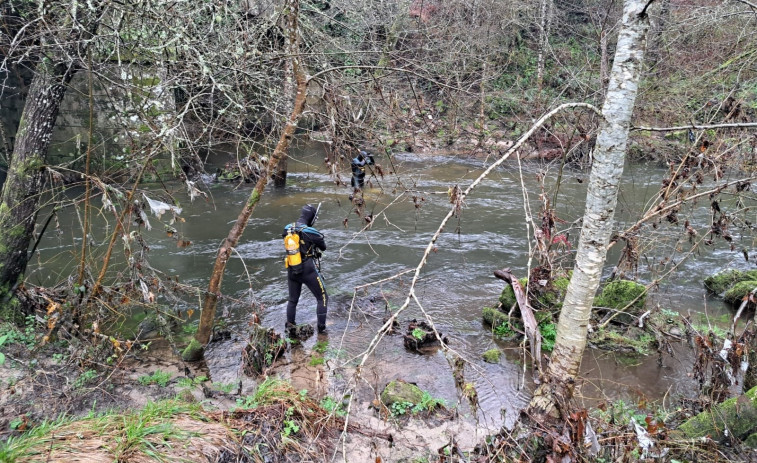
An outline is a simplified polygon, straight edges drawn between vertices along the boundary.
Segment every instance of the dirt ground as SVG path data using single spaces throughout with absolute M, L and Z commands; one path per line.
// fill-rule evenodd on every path
M 256 382 L 242 374 L 236 360 L 246 342 L 238 339 L 227 339 L 222 343 L 208 348 L 208 356 L 214 360 L 193 365 L 184 363 L 166 341 L 154 340 L 148 349 L 134 347 L 113 362 L 93 363 L 85 360 L 84 350 L 93 346 L 73 348 L 71 343 L 54 343 L 35 347 L 28 343 L 13 343 L 2 347 L 6 358 L 0 369 L 0 441 L 20 434 L 42 423 L 62 416 L 80 418 L 108 411 L 124 411 L 141 409 L 149 402 L 177 397 L 190 402 L 201 402 L 206 410 L 222 412 L 232 410 L 240 400 L 255 392 Z M 399 419 L 380 415 L 369 403 L 354 403 L 349 419 L 350 431 L 345 434 L 331 437 L 332 458 L 336 461 L 360 462 L 369 461 L 397 462 L 406 461 L 434 461 L 434 455 L 443 455 L 450 443 L 463 451 L 470 451 L 485 438 L 486 432 L 471 422 L 455 417 L 452 412 L 426 419 L 413 417 Z M 275 376 L 279 373 L 298 391 L 306 389 L 321 397 L 325 394 L 323 365 L 310 365 L 310 354 L 294 349 L 267 374 Z M 153 383 L 157 371 L 163 374 L 163 385 Z M 226 355 L 213 355 L 214 348 Z M 213 376 L 216 381 L 206 381 L 207 376 Z

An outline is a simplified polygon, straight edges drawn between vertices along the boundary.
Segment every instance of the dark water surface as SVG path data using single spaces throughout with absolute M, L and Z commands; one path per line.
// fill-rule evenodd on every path
M 395 174 L 385 158 L 378 160 L 387 176 L 372 180 L 366 191 L 366 210 L 375 214 L 372 228 L 360 233 L 365 222 L 353 212 L 348 187 L 336 185 L 323 166 L 324 148 L 314 143 L 294 151 L 287 187 L 281 191 L 268 187 L 226 269 L 220 315 L 243 340 L 253 303 L 262 305 L 264 325 L 283 329 L 287 292 L 280 233 L 284 225 L 295 220 L 303 203 L 323 204 L 316 226 L 324 233 L 329 248 L 323 259 L 322 270 L 331 296 L 326 366 L 309 366 L 309 354 L 316 337 L 289 355 L 291 375 L 306 387 L 334 391 L 348 380 L 347 372 L 337 368 L 363 352 L 388 312 L 404 303 L 411 275 L 359 289 L 354 289 L 416 267 L 430 238 L 449 208 L 448 189 L 457 183 L 463 189 L 480 174 L 487 161 L 401 154 L 393 158 Z M 449 223 L 431 255 L 414 293 L 454 350 L 470 361 L 465 375 L 476 384 L 481 404 L 479 416 L 495 427 L 503 422 L 500 410 L 505 410 L 508 422 L 527 401 L 533 384 L 529 372 L 524 376 L 521 348 L 497 341 L 481 323 L 481 307 L 495 304 L 504 283 L 492 276 L 493 270 L 509 266 L 517 276 L 526 276 L 529 251 L 521 182 L 516 161 L 494 171 L 467 199 L 461 216 Z M 679 225 L 662 224 L 656 228 L 645 228 L 637 277 L 645 283 L 669 270 L 669 261 L 683 264 L 654 293 L 652 302 L 683 313 L 703 313 L 705 304 L 712 319 L 723 319 L 729 312 L 720 302 L 707 299 L 701 283 L 703 277 L 730 265 L 745 267 L 744 258 L 719 241 L 682 260 L 688 241 L 679 242 L 683 221 L 690 218 L 695 227 L 709 227 L 709 207 L 705 201 L 692 211 L 682 211 Z M 182 205 L 184 222 L 173 225 L 191 245 L 178 248 L 154 216 L 149 216 L 154 230 L 145 233 L 151 266 L 185 283 L 205 290 L 217 249 L 249 195 L 252 185 L 210 184 L 210 198 L 190 201 L 180 185 L 170 185 Z M 656 355 L 631 363 L 612 354 L 589 349 L 582 365 L 584 384 L 579 395 L 590 403 L 615 398 L 656 400 L 694 393 L 694 385 L 687 375 L 691 368 L 691 351 L 682 346 L 675 357 L 664 355 L 660 367 Z M 386 336 L 363 372 L 359 397 L 369 399 L 394 377 L 408 380 L 453 405 L 458 400 L 451 371 L 445 354 L 418 355 L 404 350 L 401 335 Z M 65 264 L 70 264 L 81 246 L 81 228 L 72 207 L 61 212 L 60 233 L 47 233 L 29 278 L 32 283 L 50 285 L 67 275 Z M 665 170 L 644 166 L 628 166 L 624 179 L 617 220 L 629 225 L 659 189 Z M 588 174 L 566 170 L 557 200 L 557 209 L 565 230 L 582 215 Z M 557 178 L 557 166 L 523 165 L 523 179 L 533 216 L 538 214 L 541 190 L 536 177 Z M 298 309 L 298 322 L 315 324 L 315 301 L 305 289 Z M 107 230 L 114 225 L 112 215 L 102 211 L 91 239 L 97 243 L 107 243 Z M 497 366 L 482 362 L 481 353 L 495 345 L 507 353 Z M 211 368 L 211 374 L 227 380 L 239 374 L 233 361 L 226 371 Z M 414 302 L 400 317 L 401 323 L 424 315 Z M 199 302 L 170 303 L 180 310 L 194 309 L 197 319 Z M 734 235 L 738 248 L 751 246 L 751 237 Z M 618 260 L 619 246 L 612 251 L 607 273 Z M 555 181 L 549 180 L 547 194 L 551 200 Z M 154 185 L 153 199 L 166 199 Z M 119 242 L 117 253 L 123 259 L 123 245 Z M 237 351 L 226 345 L 223 352 Z M 341 175 L 349 182 L 346 168 Z M 577 227 L 569 235 L 578 237 Z

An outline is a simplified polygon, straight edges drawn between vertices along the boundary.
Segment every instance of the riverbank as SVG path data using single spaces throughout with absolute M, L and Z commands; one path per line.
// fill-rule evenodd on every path
M 24 331 L 3 323 L 0 337 L 5 360 L 0 367 L 0 377 L 4 378 L 0 398 L 0 462 L 38 461 L 71 461 L 74 456 L 87 454 L 90 461 L 189 461 L 326 461 L 332 458 L 349 461 L 427 461 L 446 448 L 468 453 L 485 437 L 486 431 L 450 410 L 393 410 L 367 402 L 353 402 L 348 420 L 344 400 L 318 391 L 314 384 L 323 380 L 316 375 L 279 380 L 297 356 L 318 352 L 288 352 L 285 360 L 274 366 L 258 379 L 224 383 L 208 379 L 208 364 L 185 364 L 167 342 L 156 340 L 147 347 L 130 346 L 109 365 L 89 363 L 86 352 L 90 346 L 77 340 L 40 343 L 42 334 L 35 333 L 31 325 Z M 314 387 L 310 390 L 302 388 L 303 380 Z
M 423 391 L 396 392 L 401 399 L 391 399 L 382 392 L 379 402 L 331 396 L 324 384 L 341 373 L 331 365 L 322 340 L 313 339 L 293 347 L 262 376 L 254 380 L 214 361 L 186 365 L 166 341 L 156 340 L 148 344 L 128 346 L 119 354 L 106 356 L 104 364 L 97 364 L 89 343 L 75 339 L 42 343 L 42 335 L 30 323 L 24 331 L 2 323 L 0 333 L 4 361 L 0 367 L 0 377 L 4 378 L 0 394 L 0 462 L 50 461 L 79 461 L 84 454 L 89 462 L 109 461 L 288 461 L 407 462 L 504 461 L 525 449 L 513 449 L 509 434 L 478 426 L 459 403 L 438 407 L 438 402 Z M 716 441 L 707 436 L 691 437 L 675 430 L 693 414 L 694 403 L 631 403 L 620 400 L 583 410 L 586 427 L 577 432 L 584 433 L 587 455 L 626 461 L 754 461 L 757 453 L 726 434 Z M 228 352 L 227 359 L 237 355 L 230 346 L 244 343 L 225 337 L 208 347 Z M 212 370 L 227 369 L 227 382 L 207 379 Z M 747 413 L 747 402 L 739 398 L 741 413 Z M 538 456 L 532 455 L 527 459 L 539 462 Z M 535 435 L 549 436 L 537 430 Z

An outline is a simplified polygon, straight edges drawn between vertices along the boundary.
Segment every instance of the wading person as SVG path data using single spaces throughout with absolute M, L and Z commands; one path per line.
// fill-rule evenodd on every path
M 372 154 L 366 152 L 361 150 L 356 157 L 352 159 L 351 163 L 352 175 L 351 185 L 354 191 L 362 190 L 364 186 L 365 170 L 365 165 L 373 165 L 375 162 Z
M 285 260 L 287 271 L 288 289 L 287 320 L 284 327 L 289 335 L 296 333 L 296 310 L 301 292 L 304 283 L 317 300 L 317 328 L 319 333 L 325 333 L 328 297 L 323 279 L 318 270 L 316 262 L 320 257 L 322 252 L 326 250 L 326 246 L 323 235 L 313 227 L 316 219 L 318 210 L 308 203 L 302 208 L 300 216 L 295 223 L 288 224 L 284 230 L 283 236 L 287 254 Z

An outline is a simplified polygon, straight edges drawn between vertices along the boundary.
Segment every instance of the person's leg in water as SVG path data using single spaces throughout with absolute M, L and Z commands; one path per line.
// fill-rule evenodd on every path
M 315 267 L 315 265 L 307 265 L 303 274 L 303 282 L 315 297 L 317 302 L 317 328 L 319 333 L 325 332 L 326 327 L 327 310 L 328 300 L 328 296 L 323 279 Z
M 285 324 L 285 328 L 288 333 L 296 328 L 296 309 L 301 292 L 302 284 L 301 275 L 288 275 L 288 294 L 289 294 L 287 306 L 287 320 Z

